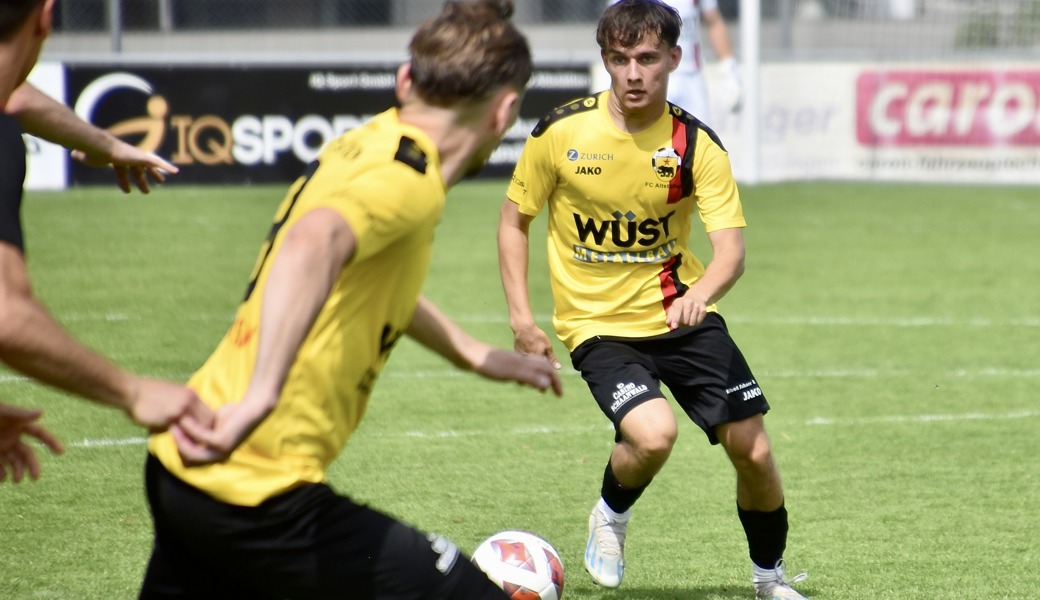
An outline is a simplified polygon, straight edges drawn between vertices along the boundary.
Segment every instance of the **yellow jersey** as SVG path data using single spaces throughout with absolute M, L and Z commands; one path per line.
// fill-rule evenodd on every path
M 549 113 L 532 131 L 516 167 L 507 194 L 523 215 L 536 216 L 548 205 L 548 259 L 554 303 L 554 325 L 558 336 L 570 351 L 592 336 L 647 337 L 669 332 L 665 319 L 669 305 L 704 274 L 704 266 L 690 250 L 691 219 L 696 211 L 707 232 L 747 226 L 726 150 L 712 130 L 672 103 L 651 127 L 632 135 L 616 128 L 606 109 L 609 91 L 574 101 Z
M 206 363 L 189 379 L 189 385 L 214 409 L 243 399 L 257 356 L 260 315 L 268 273 L 286 232 L 307 212 L 320 207 L 333 209 L 346 221 L 356 238 L 356 252 L 342 270 L 290 367 L 276 408 L 225 462 L 202 467 L 185 468 L 169 432 L 151 436 L 149 450 L 177 477 L 216 498 L 235 505 L 254 506 L 268 498 L 307 483 L 324 481 L 327 467 L 340 452 L 364 414 L 372 386 L 384 366 L 393 344 L 409 326 L 428 269 L 435 227 L 443 212 L 446 190 L 435 145 L 422 131 L 400 122 L 396 110 L 390 110 L 333 141 L 290 190 L 280 206 L 232 325 Z

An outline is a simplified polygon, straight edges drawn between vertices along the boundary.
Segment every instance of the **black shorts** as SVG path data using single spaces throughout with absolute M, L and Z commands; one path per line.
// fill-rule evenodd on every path
M 571 355 L 573 367 L 580 371 L 601 409 L 619 431 L 621 421 L 633 408 L 651 399 L 665 397 L 660 388 L 661 382 L 667 387 L 687 416 L 704 431 L 713 445 L 719 443 L 714 428 L 721 424 L 737 421 L 769 411 L 769 406 L 745 359 L 728 333 L 724 320 L 717 313 L 708 313 L 702 324 L 647 338 L 595 337 L 580 344 Z
M 334 493 L 326 484 L 308 485 L 273 498 L 256 507 L 235 506 L 216 500 L 172 475 L 154 456 L 149 455 L 145 472 L 147 493 L 155 524 L 155 543 L 140 595 L 140 599 L 299 600 L 309 599 L 406 600 L 432 599 L 455 600 L 503 600 L 507 597 L 447 539 L 426 535 L 390 517 Z

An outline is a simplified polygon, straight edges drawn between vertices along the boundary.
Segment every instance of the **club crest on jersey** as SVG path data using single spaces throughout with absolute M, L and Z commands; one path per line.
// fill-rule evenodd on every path
M 657 149 L 652 158 L 652 166 L 657 177 L 660 181 L 668 183 L 678 174 L 681 164 L 681 159 L 676 150 L 670 147 Z

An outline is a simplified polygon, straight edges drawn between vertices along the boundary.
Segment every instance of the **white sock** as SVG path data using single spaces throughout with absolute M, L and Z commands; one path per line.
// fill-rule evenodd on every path
M 628 510 L 622 513 L 618 513 L 609 507 L 601 496 L 597 504 L 597 509 L 603 513 L 610 522 L 623 523 L 627 523 L 631 515 L 631 509 Z
M 753 572 L 753 582 L 772 581 L 777 579 L 777 573 L 776 568 L 765 569 L 752 562 Z

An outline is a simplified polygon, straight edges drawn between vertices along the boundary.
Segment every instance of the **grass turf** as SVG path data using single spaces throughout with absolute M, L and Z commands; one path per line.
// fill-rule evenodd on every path
M 1036 595 L 1039 529 L 1037 407 L 1040 262 L 1036 260 L 1040 199 L 1031 188 L 818 183 L 748 186 L 741 191 L 749 224 L 747 274 L 719 305 L 774 408 L 766 419 L 786 488 L 791 525 L 787 557 L 791 570 L 811 572 L 801 589 L 818 599 L 1024 598 Z M 564 369 L 566 394 L 559 399 L 465 375 L 406 340 L 396 350 L 376 389 L 367 418 L 329 474 L 332 486 L 427 530 L 446 534 L 467 551 L 495 530 L 532 529 L 558 546 L 567 571 L 566 599 L 723 600 L 751 597 L 746 549 L 733 505 L 733 474 L 721 451 L 685 420 L 671 460 L 639 503 L 630 527 L 625 584 L 616 593 L 594 587 L 581 568 L 587 519 L 612 442 L 612 431 L 569 366 Z M 23 215 L 31 274 L 37 294 L 74 335 L 132 370 L 182 381 L 206 358 L 230 320 L 284 187 L 192 188 L 171 184 L 150 197 L 124 197 L 107 188 L 29 194 Z M 47 411 L 44 422 L 67 443 L 65 457 L 43 456 L 44 478 L 34 484 L 0 485 L 0 597 L 7 599 L 105 599 L 134 597 L 150 547 L 150 520 L 141 491 L 142 432 L 118 414 L 8 375 L 0 375 L 0 398 Z M 497 270 L 494 229 L 505 185 L 499 181 L 462 184 L 451 193 L 425 292 L 479 338 L 511 346 Z M 548 329 L 550 311 L 542 242 L 533 242 L 532 275 L 536 313 Z M 702 234 L 693 241 L 702 258 L 710 257 Z M 544 216 L 533 227 L 536 237 L 544 235 Z

